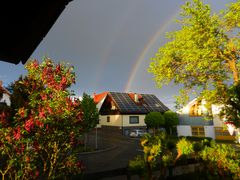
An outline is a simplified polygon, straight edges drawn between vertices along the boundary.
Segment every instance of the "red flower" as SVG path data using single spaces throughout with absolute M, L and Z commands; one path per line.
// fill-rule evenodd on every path
M 34 122 L 32 118 L 30 119 L 28 121 L 27 120 L 25 124 L 25 128 L 28 132 L 32 131 L 30 130 L 34 128 Z
M 19 114 L 22 119 L 25 115 L 25 113 L 24 108 L 20 108 L 18 114 L 19 112 Z
M 39 118 L 45 118 L 45 113 L 42 109 L 39 113 Z
M 52 108 L 48 106 L 47 108 L 50 115 L 51 114 L 53 113 Z
M 56 71 L 58 74 L 61 70 L 61 67 L 59 63 L 56 67 Z
M 35 175 L 37 178 L 39 176 L 39 172 L 40 171 L 36 170 Z
M 47 100 L 47 95 L 45 94 L 41 95 L 43 94 L 40 95 L 42 100 L 45 101 L 43 100 Z
M 15 140 L 19 140 L 21 137 L 21 130 L 19 126 L 18 128 L 14 129 L 13 135 Z
M 49 125 L 47 123 L 46 128 L 47 131 L 49 129 Z
M 42 128 L 44 125 L 41 121 L 37 120 L 35 121 L 37 122 L 35 122 L 38 127 Z

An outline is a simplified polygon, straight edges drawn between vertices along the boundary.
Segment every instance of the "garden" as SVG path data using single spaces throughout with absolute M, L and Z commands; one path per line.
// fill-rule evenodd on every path
M 211 138 L 183 137 L 173 137 L 168 135 L 164 132 L 157 132 L 155 136 L 148 134 L 142 138 L 140 142 L 143 150 L 143 155 L 140 155 L 129 161 L 129 165 L 128 168 L 131 174 L 137 174 L 142 179 L 173 179 L 197 177 L 200 179 L 240 179 L 240 154 L 234 147 L 229 144 L 221 143 L 211 140 Z M 180 173 L 176 171 L 183 171 Z

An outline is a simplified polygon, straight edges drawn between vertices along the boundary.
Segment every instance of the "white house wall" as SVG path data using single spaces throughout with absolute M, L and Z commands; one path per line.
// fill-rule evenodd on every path
M 217 127 L 222 127 L 223 125 L 223 121 L 220 117 L 219 115 L 221 111 L 222 107 L 221 106 L 213 105 L 212 105 L 212 110 L 213 118 L 214 126 Z
M 122 126 L 122 115 L 101 115 L 99 116 L 100 122 L 99 120 L 100 125 L 109 126 L 120 126 L 118 127 Z M 108 123 L 107 121 L 107 117 L 110 117 L 110 121 Z
M 177 126 L 177 128 L 178 136 L 192 136 L 192 132 L 190 124 L 189 126 L 187 125 L 181 125 Z M 215 137 L 214 126 L 204 126 L 205 136 L 206 137 L 212 137 L 210 138 L 215 139 Z
M 127 127 L 142 126 L 146 126 L 145 121 L 144 123 L 144 119 L 146 115 L 122 115 L 123 117 L 123 127 Z M 139 118 L 139 123 L 137 124 L 130 124 L 129 122 L 130 116 L 138 116 Z
M 10 96 L 8 94 L 4 93 L 3 92 L 3 96 L 1 100 L 0 98 L 0 102 L 5 102 L 9 107 L 11 103 L 10 102 Z
M 215 139 L 215 131 L 214 126 L 204 126 L 205 136 L 206 137 L 212 137 L 210 138 Z
M 100 115 L 99 118 L 100 119 L 99 124 L 104 126 L 110 126 L 127 127 L 131 127 L 142 126 L 146 126 L 145 122 L 144 121 L 145 115 Z M 130 124 L 129 120 L 130 118 L 130 116 L 138 116 L 139 118 L 139 123 L 137 124 Z M 110 122 L 107 122 L 107 117 L 110 117 Z
M 188 125 L 184 126 L 186 125 L 178 125 L 177 128 L 178 136 L 192 136 L 191 130 L 191 126 L 186 126 Z

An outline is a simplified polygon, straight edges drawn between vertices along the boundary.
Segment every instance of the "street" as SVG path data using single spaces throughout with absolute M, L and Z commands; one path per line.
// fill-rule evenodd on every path
M 89 153 L 81 153 L 79 156 L 86 168 L 85 174 L 91 174 L 95 173 L 104 172 L 120 169 L 126 168 L 128 166 L 128 162 L 131 158 L 132 160 L 136 155 L 141 154 L 139 142 L 139 138 L 133 138 L 116 135 L 113 133 L 106 133 L 99 131 L 98 134 L 98 141 L 99 147 L 101 147 L 98 151 Z M 89 134 L 89 140 L 93 147 L 96 142 L 96 141 L 94 133 Z

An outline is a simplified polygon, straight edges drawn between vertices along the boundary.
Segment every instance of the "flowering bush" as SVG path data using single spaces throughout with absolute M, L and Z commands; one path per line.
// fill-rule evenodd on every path
M 25 66 L 29 73 L 19 83 L 25 88 L 28 95 L 27 99 L 24 103 L 23 107 L 19 108 L 14 118 L 14 122 L 12 122 L 7 126 L 0 129 L 0 151 L 1 156 L 0 171 L 2 178 L 7 177 L 11 179 L 34 179 L 38 177 L 53 179 L 65 176 L 69 174 L 80 173 L 83 167 L 77 158 L 77 153 L 75 149 L 83 132 L 81 116 L 80 101 L 70 99 L 70 93 L 68 89 L 75 80 L 75 75 L 73 71 L 73 67 L 70 67 L 60 64 L 55 65 L 51 60 L 46 58 L 41 65 L 35 60 L 30 62 Z

